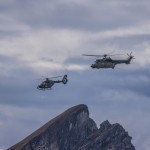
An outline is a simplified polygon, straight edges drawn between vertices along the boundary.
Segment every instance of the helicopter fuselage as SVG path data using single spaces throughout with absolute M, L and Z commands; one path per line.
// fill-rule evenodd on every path
M 101 69 L 99 68 L 112 68 L 113 69 L 114 68 L 116 64 L 111 62 L 97 62 L 93 64 L 90 66 L 93 68 Z
M 125 64 L 129 64 L 132 58 L 133 58 L 131 55 L 128 59 L 124 60 L 114 60 L 109 57 L 105 57 L 101 59 L 96 59 L 95 63 L 90 66 L 93 68 L 98 68 L 96 69 L 105 68 L 110 68 L 114 69 L 115 65 L 125 63 Z
M 43 81 L 39 86 L 38 84 L 37 89 L 43 90 L 50 89 L 51 89 L 52 86 L 56 83 L 61 83 L 66 84 L 68 82 L 67 75 L 64 75 L 63 79 L 61 80 L 56 80 L 56 81 L 49 79 L 51 78 L 46 78 L 45 81 Z
M 55 81 L 50 80 L 47 80 L 43 81 L 39 86 L 38 84 L 38 89 L 44 89 L 42 90 L 50 88 L 55 84 Z

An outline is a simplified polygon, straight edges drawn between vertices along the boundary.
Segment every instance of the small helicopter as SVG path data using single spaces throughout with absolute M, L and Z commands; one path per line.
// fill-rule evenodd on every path
M 121 63 L 130 64 L 130 61 L 133 59 L 135 59 L 133 55 L 132 57 L 132 51 L 129 55 L 127 52 L 128 58 L 124 60 L 116 60 L 112 59 L 109 57 L 107 56 L 116 56 L 114 55 L 110 55 L 106 54 L 102 55 L 91 55 L 83 54 L 83 56 L 93 56 L 98 58 L 99 57 L 104 57 L 100 59 L 96 59 L 94 63 L 94 64 L 91 65 L 91 68 L 97 68 L 95 69 L 106 68 L 110 68 L 114 69 L 117 64 L 123 64 Z M 115 54 L 118 55 L 123 55 L 121 54 Z
M 51 89 L 52 86 L 56 83 L 60 83 L 67 84 L 68 81 L 67 76 L 68 75 L 64 75 L 63 77 L 62 80 L 57 80 L 55 81 L 51 79 L 54 78 L 62 77 L 62 76 L 53 77 L 49 78 L 45 78 L 45 79 L 41 84 L 37 86 L 37 89 L 42 90 Z

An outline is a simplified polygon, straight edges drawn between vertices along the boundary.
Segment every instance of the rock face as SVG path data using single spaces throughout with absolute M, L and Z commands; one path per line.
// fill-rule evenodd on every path
M 66 111 L 50 121 L 46 124 L 33 133 L 23 140 L 15 145 L 9 148 L 8 150 L 135 150 L 135 149 L 131 142 L 131 138 L 121 125 L 117 124 L 115 124 L 111 125 L 107 120 L 103 122 L 100 126 L 100 129 L 98 129 L 95 122 L 90 118 L 89 117 L 89 113 L 88 109 L 86 105 L 81 104 L 73 107 L 67 110 Z

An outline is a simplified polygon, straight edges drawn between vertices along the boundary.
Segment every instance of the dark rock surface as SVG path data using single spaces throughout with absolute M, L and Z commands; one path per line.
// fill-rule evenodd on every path
M 109 121 L 105 121 L 100 125 L 100 129 L 98 129 L 95 122 L 90 118 L 89 117 L 89 112 L 87 106 L 83 104 L 72 107 L 66 111 L 50 121 L 46 124 L 33 133 L 23 140 L 15 145 L 9 148 L 8 150 L 135 150 L 135 149 L 131 142 L 131 138 L 121 125 L 117 124 L 110 124 Z

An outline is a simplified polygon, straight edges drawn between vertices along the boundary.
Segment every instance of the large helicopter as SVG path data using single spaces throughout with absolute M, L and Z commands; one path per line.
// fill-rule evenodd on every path
M 60 83 L 67 84 L 68 81 L 67 76 L 68 75 L 64 75 L 63 77 L 62 80 L 51 80 L 54 78 L 62 77 L 62 76 L 53 77 L 49 78 L 45 78 L 45 79 L 41 84 L 37 86 L 37 89 L 42 90 L 51 89 L 52 86 L 56 83 Z
M 132 51 L 129 55 L 127 52 L 128 58 L 124 60 L 115 60 L 110 58 L 109 56 L 116 56 L 114 55 L 105 54 L 103 55 L 91 55 L 83 54 L 83 56 L 93 56 L 98 58 L 99 57 L 103 57 L 99 59 L 97 59 L 95 60 L 94 64 L 91 65 L 91 68 L 97 68 L 95 69 L 106 68 L 110 68 L 114 69 L 117 64 L 123 64 L 121 63 L 130 64 L 130 61 L 135 58 L 132 56 Z M 118 55 L 123 55 L 121 54 L 115 54 Z

